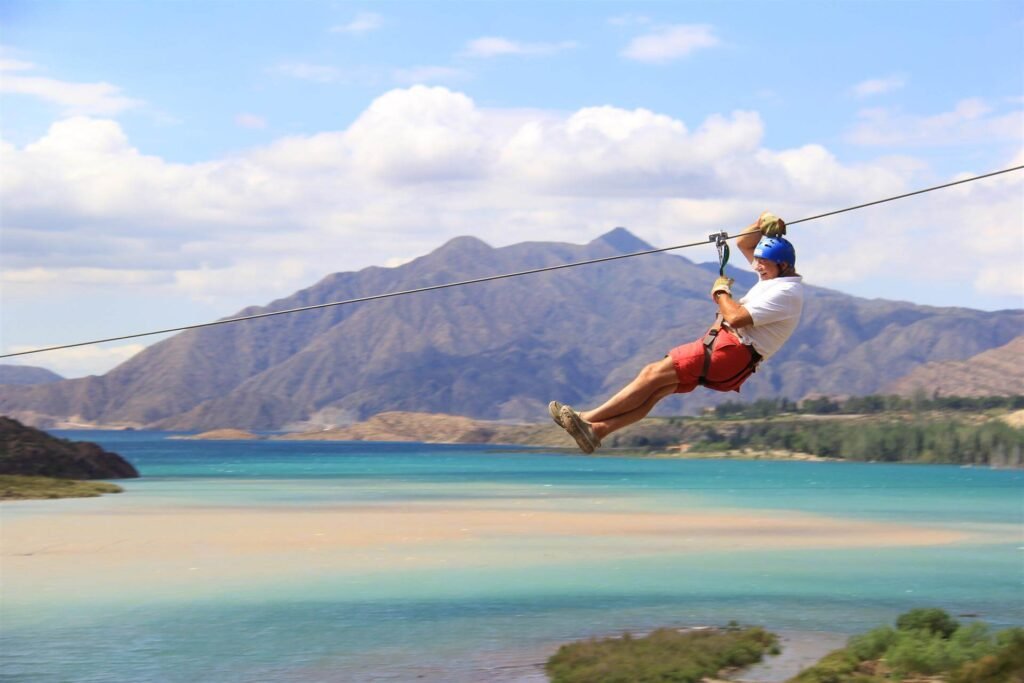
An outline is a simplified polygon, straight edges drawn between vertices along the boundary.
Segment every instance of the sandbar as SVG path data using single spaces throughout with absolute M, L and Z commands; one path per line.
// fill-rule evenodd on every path
M 206 581 L 262 581 L 306 575 L 380 573 L 404 569 L 458 567 L 511 567 L 618 558 L 626 547 L 631 556 L 738 551 L 934 546 L 978 539 L 982 534 L 957 529 L 835 518 L 787 511 L 735 510 L 637 511 L 561 508 L 526 498 L 520 500 L 421 502 L 381 505 L 345 505 L 314 507 L 116 507 L 65 514 L 19 515 L 4 519 L 0 539 L 0 568 L 7 598 L 44 589 L 47 593 L 80 590 L 86 576 L 91 590 L 140 588 Z

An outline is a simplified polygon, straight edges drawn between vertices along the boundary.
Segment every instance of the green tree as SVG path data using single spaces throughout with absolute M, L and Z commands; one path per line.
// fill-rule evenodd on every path
M 924 631 L 929 634 L 934 634 L 944 638 L 949 638 L 959 627 L 959 623 L 943 610 L 936 608 L 919 608 L 907 612 L 899 616 L 896 623 L 897 629 L 901 631 Z

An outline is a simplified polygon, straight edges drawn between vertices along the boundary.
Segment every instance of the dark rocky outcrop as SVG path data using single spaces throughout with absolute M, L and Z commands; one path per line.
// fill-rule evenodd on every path
M 140 475 L 133 466 L 119 455 L 105 450 L 97 444 L 61 439 L 36 429 L 22 425 L 19 421 L 0 415 L 0 474 L 39 476 L 73 479 L 106 479 L 135 478 Z

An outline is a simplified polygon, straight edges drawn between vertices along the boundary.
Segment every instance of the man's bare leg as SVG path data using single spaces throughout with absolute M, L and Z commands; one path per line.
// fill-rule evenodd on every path
M 636 410 L 647 404 L 653 396 L 669 388 L 672 390 L 661 395 L 654 402 L 673 392 L 679 382 L 672 359 L 668 357 L 643 367 L 637 377 L 599 407 L 593 410 L 579 413 L 581 418 L 591 423 L 604 422 L 616 417 L 621 416 Z
M 608 418 L 604 420 L 591 423 L 591 427 L 599 439 L 603 439 L 610 434 L 638 421 L 644 418 L 659 401 L 675 392 L 676 385 L 672 384 L 657 391 L 638 407 L 626 413 Z

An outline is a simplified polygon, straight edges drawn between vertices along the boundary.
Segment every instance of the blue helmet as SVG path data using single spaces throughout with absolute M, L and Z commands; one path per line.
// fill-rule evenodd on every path
M 778 263 L 788 264 L 789 266 L 794 267 L 796 258 L 795 249 L 792 243 L 782 237 L 772 237 L 764 236 L 760 240 L 755 249 L 753 256 Z

